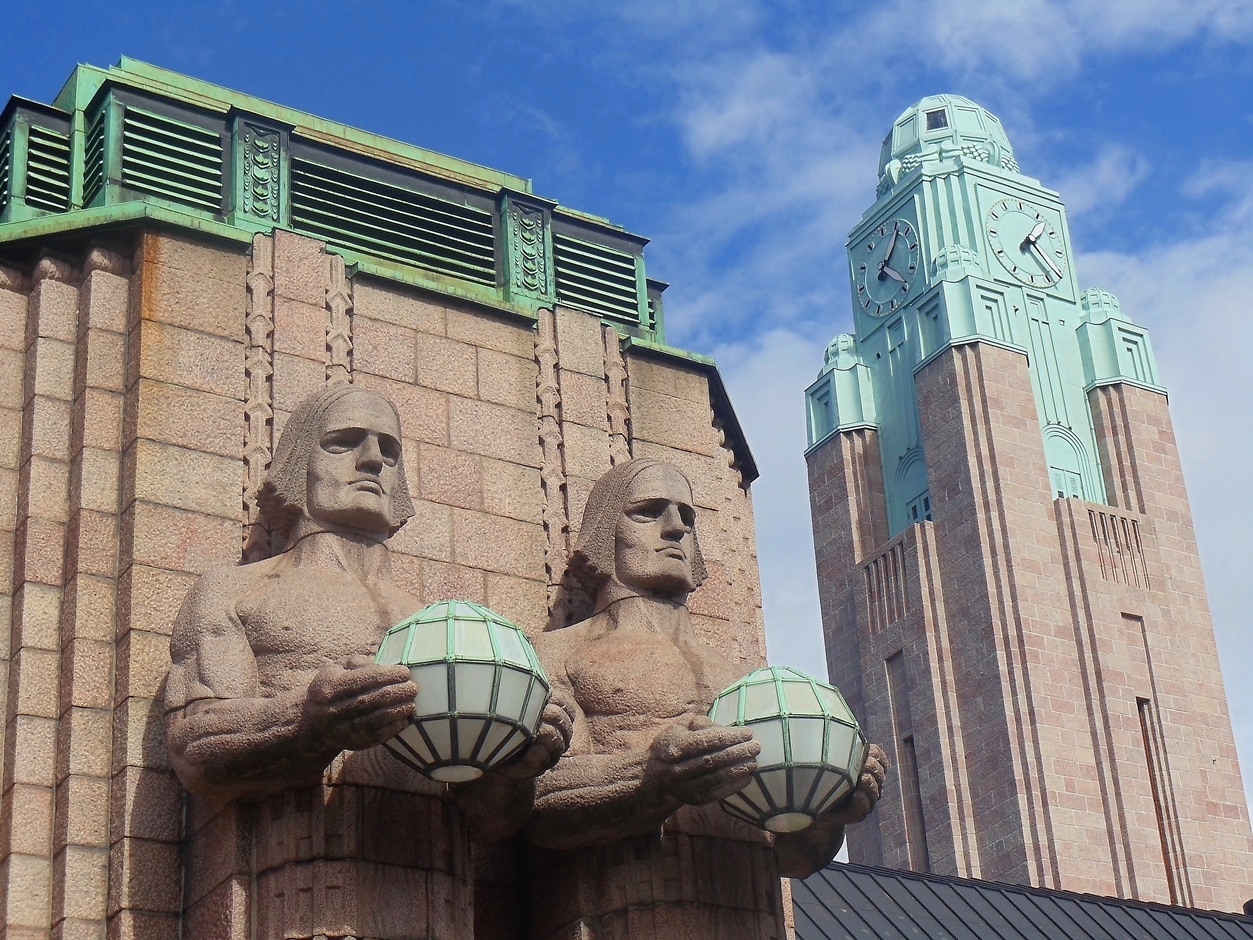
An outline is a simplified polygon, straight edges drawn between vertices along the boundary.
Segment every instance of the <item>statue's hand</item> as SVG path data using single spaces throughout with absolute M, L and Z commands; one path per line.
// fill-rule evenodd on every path
M 386 741 L 401 731 L 414 713 L 417 690 L 406 667 L 378 665 L 366 657 L 354 656 L 344 665 L 329 665 L 320 669 L 308 686 L 304 706 L 304 722 L 323 745 L 335 750 L 360 750 Z
M 515 781 L 527 780 L 537 777 L 556 763 L 569 746 L 573 732 L 574 707 L 560 690 L 553 688 L 543 710 L 535 741 L 517 758 L 507 763 L 497 772 L 502 776 Z
M 820 822 L 841 826 L 860 822 L 871 812 L 880 797 L 889 763 L 887 756 L 880 746 L 871 743 L 865 766 L 854 791 L 831 811 L 820 818 Z
M 669 726 L 657 735 L 650 747 L 644 780 L 658 787 L 663 794 L 690 805 L 699 805 L 719 800 L 742 789 L 756 769 L 756 757 L 760 751 L 760 744 L 753 740 L 751 729 L 719 726 L 704 716 L 694 716 Z

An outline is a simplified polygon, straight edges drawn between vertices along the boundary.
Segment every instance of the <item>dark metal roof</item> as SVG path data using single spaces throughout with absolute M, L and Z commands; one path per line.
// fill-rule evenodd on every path
M 806 879 L 792 881 L 797 940 L 1048 940 L 1253 940 L 1253 917 L 975 880 L 839 863 L 834 863 Z

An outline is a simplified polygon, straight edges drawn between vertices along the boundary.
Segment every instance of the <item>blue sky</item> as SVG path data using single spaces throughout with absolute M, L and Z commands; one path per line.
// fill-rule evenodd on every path
M 873 199 L 879 142 L 899 111 L 927 93 L 954 92 L 981 102 L 1003 120 L 1023 172 L 1060 191 L 1068 205 L 1081 284 L 1113 290 L 1130 316 L 1149 327 L 1172 400 L 1248 791 L 1253 789 L 1253 580 L 1253 542 L 1247 533 L 1253 474 L 1253 349 L 1247 324 L 1253 301 L 1253 0 L 885 0 L 880 3 L 716 0 L 579 3 L 561 1 L 258 3 L 103 3 L 9 4 L 2 17 L 10 40 L 0 61 L 0 91 L 50 101 L 76 61 L 106 66 L 124 54 L 413 143 L 533 178 L 536 191 L 649 236 L 648 273 L 673 283 L 665 304 L 670 342 L 717 356 L 764 476 L 754 488 L 771 659 L 812 666 L 821 647 L 804 480 L 802 395 L 831 336 L 852 329 L 843 236 Z

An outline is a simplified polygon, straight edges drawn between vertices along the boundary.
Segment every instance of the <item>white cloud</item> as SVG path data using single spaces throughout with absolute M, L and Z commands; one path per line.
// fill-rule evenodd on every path
M 1122 145 L 1110 144 L 1102 146 L 1091 162 L 1069 172 L 1054 184 L 1051 180 L 1049 185 L 1061 193 L 1071 219 L 1090 213 L 1107 213 L 1123 203 L 1127 198 L 1151 173 L 1151 165 L 1144 155 Z
M 828 337 L 817 333 L 778 329 L 755 338 L 752 343 L 738 343 L 713 350 L 762 475 L 752 490 L 764 594 L 763 599 L 770 662 L 815 671 L 814 664 L 825 662 L 818 601 L 804 451 L 806 442 L 803 391 L 815 378 Z
M 917 50 L 958 78 L 977 72 L 998 72 L 1012 79 L 1027 79 L 1047 85 L 1051 80 L 1073 74 L 1089 56 L 1132 50 L 1156 49 L 1195 38 L 1222 41 L 1238 40 L 1253 34 L 1253 5 L 1244 0 L 1004 0 L 903 0 L 875 15 L 881 23 L 898 24 L 908 23 L 912 35 L 926 37 Z

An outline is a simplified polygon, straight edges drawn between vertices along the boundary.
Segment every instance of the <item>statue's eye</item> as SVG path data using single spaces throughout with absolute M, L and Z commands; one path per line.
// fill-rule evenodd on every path
M 639 501 L 628 506 L 625 511 L 625 515 L 635 521 L 642 522 L 649 522 L 654 521 L 662 516 L 666 510 L 668 504 L 666 500 L 659 499 Z
M 380 449 L 384 462 L 388 466 L 395 466 L 399 461 L 401 454 L 401 443 L 397 440 L 389 435 L 380 435 L 379 442 Z
M 356 449 L 362 442 L 366 433 L 364 429 L 354 428 L 346 428 L 331 431 L 326 433 L 321 440 L 321 448 L 331 454 L 341 454 Z

